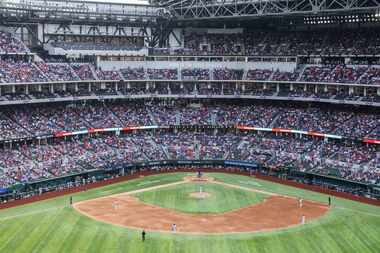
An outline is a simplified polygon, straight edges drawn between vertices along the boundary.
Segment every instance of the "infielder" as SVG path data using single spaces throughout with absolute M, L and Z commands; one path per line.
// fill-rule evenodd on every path
M 299 198 L 299 208 L 302 208 L 303 206 L 303 199 L 301 198 Z
M 174 232 L 175 233 L 177 229 L 177 228 L 176 224 L 172 224 L 172 232 Z
M 302 215 L 301 220 L 301 224 L 304 225 L 306 221 L 306 219 L 305 215 Z

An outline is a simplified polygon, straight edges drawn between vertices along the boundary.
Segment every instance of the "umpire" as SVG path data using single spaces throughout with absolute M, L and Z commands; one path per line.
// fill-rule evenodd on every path
M 141 234 L 142 238 L 143 243 L 145 241 L 146 233 L 144 229 Z

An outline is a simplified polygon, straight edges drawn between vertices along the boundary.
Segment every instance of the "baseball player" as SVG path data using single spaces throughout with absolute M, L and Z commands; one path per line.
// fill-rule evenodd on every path
M 172 232 L 174 232 L 175 233 L 177 229 L 177 228 L 176 224 L 172 224 Z
M 299 198 L 299 208 L 302 208 L 303 206 L 303 198 Z

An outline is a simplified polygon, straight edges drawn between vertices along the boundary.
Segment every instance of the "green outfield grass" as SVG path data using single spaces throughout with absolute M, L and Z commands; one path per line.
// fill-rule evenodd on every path
M 334 206 L 329 213 L 320 219 L 302 226 L 270 232 L 245 234 L 204 236 L 154 233 L 148 233 L 146 242 L 142 243 L 140 239 L 140 231 L 128 229 L 95 221 L 78 213 L 68 206 L 68 196 L 53 199 L 5 210 L 0 210 L 0 252 L 48 252 L 126 252 L 130 253 L 149 252 L 175 252 L 192 253 L 199 252 L 216 253 L 235 252 L 239 253 L 270 252 L 288 253 L 301 252 L 326 252 L 331 253 L 350 252 L 380 252 L 380 208 L 346 200 L 338 199 L 333 199 Z M 74 200 L 78 201 L 177 181 L 182 179 L 183 173 L 174 174 L 157 175 L 95 189 L 74 195 Z M 328 196 L 238 175 L 212 174 L 216 179 L 225 182 L 277 193 L 298 196 L 308 199 L 326 202 Z
M 260 202 L 266 197 L 266 195 L 258 193 L 246 191 L 209 183 L 185 183 L 187 184 L 168 187 L 157 190 L 144 192 L 135 194 L 140 200 L 146 203 L 157 205 L 165 208 L 169 208 L 188 213 L 221 213 L 240 208 Z M 211 195 L 204 199 L 195 199 L 189 196 L 192 192 L 199 192 L 199 187 L 202 187 L 202 191 L 209 193 Z

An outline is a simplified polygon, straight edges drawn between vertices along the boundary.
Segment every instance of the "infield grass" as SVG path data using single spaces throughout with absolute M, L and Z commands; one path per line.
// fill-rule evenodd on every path
M 260 233 L 226 235 L 204 236 L 157 233 L 148 233 L 146 242 L 142 243 L 140 237 L 140 231 L 128 229 L 95 221 L 78 213 L 68 205 L 68 196 L 53 199 L 5 210 L 0 210 L 0 253 L 34 252 L 38 253 L 71 252 L 82 252 L 97 253 L 107 252 L 139 253 L 143 252 L 156 253 L 180 252 L 187 253 L 225 253 L 229 252 L 244 253 L 304 253 L 314 253 L 318 252 L 335 253 L 380 253 L 380 208 L 337 198 L 333 199 L 334 207 L 323 217 L 305 225 L 292 228 Z M 151 176 L 74 194 L 74 201 L 89 199 L 182 180 L 184 173 Z M 327 195 L 311 192 L 243 176 L 222 174 L 211 174 L 215 178 L 221 181 L 276 193 L 302 197 L 323 202 L 327 202 Z
M 209 183 L 185 183 L 187 184 L 173 186 L 159 189 L 159 190 L 150 191 L 134 194 L 137 198 L 146 203 L 168 208 L 187 213 L 221 213 L 237 209 L 263 201 L 266 195 L 259 193 L 236 189 L 225 186 Z M 202 191 L 211 195 L 209 197 L 202 199 L 197 199 L 189 196 L 191 193 L 200 192 L 200 187 L 202 187 Z

